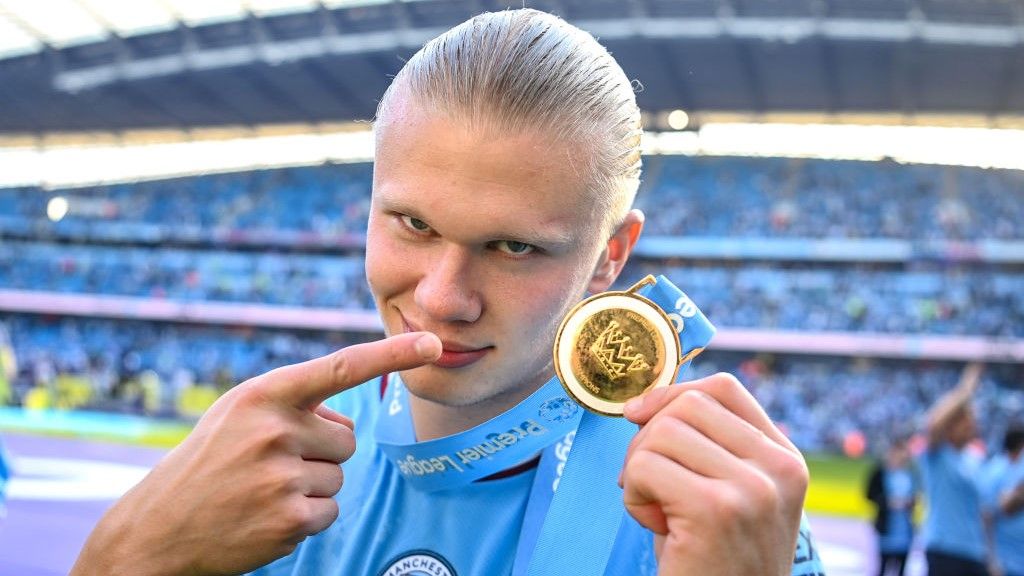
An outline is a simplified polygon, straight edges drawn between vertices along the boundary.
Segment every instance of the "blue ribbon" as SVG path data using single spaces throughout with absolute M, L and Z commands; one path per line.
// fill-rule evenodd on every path
M 453 489 L 511 467 L 533 457 L 577 428 L 583 410 L 568 397 L 557 378 L 551 380 L 514 408 L 476 427 L 455 435 L 423 442 L 416 442 L 405 387 L 397 377 L 393 379 L 386 392 L 385 406 L 377 421 L 375 434 L 378 445 L 404 478 L 418 489 L 426 491 Z
M 623 515 L 622 492 L 616 483 L 629 444 L 637 428 L 625 419 L 603 417 L 587 411 L 582 418 L 574 438 L 563 473 L 553 497 L 548 493 L 535 494 L 537 490 L 544 490 L 546 482 L 536 481 L 530 504 L 535 497 L 552 499 L 534 546 L 530 547 L 522 542 L 523 538 L 534 539 L 529 533 L 539 520 L 530 514 L 529 504 L 513 571 L 513 576 L 559 576 L 570 574 L 585 576 L 598 576 L 604 573 Z M 648 298 L 666 312 L 680 336 L 682 364 L 680 374 L 688 367 L 693 356 L 707 345 L 716 330 L 688 297 L 664 276 L 658 276 L 656 284 L 643 287 L 638 293 Z M 585 529 L 586 538 L 579 538 L 581 528 Z
M 586 411 L 569 398 L 555 377 L 518 405 L 488 422 L 461 433 L 432 441 L 416 442 L 406 391 L 399 379 L 394 377 L 374 432 L 379 446 L 407 481 L 425 491 L 453 489 L 514 466 L 543 451 L 530 495 L 514 561 L 513 576 L 562 576 L 569 574 L 592 576 L 603 575 L 624 511 L 617 479 L 630 440 L 635 435 L 636 427 L 623 418 L 609 418 Z M 666 312 L 681 340 L 680 376 L 693 358 L 710 341 L 716 330 L 690 299 L 663 275 L 652 285 L 645 286 L 636 292 L 652 301 Z M 586 526 L 587 538 L 578 538 L 580 526 Z

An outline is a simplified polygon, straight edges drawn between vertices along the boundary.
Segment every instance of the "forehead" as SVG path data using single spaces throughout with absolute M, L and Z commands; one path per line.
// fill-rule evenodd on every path
M 484 123 L 473 126 L 435 114 L 403 106 L 377 129 L 373 195 L 375 204 L 395 204 L 417 213 L 411 215 L 435 218 L 450 216 L 468 219 L 482 218 L 482 223 L 519 227 L 562 228 L 564 233 L 578 236 L 596 220 L 597 203 L 587 184 L 577 153 L 570 144 L 558 141 L 536 130 L 525 130 L 515 133 L 503 133 Z M 478 222 L 466 221 L 463 226 L 470 227 Z

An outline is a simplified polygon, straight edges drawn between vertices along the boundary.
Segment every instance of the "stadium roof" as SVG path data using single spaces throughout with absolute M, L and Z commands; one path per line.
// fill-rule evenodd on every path
M 295 122 L 312 123 L 369 119 L 390 76 L 426 39 L 477 12 L 507 7 L 499 0 L 0 0 L 0 132 L 9 134 L 167 127 L 179 128 Z M 912 117 L 923 114 L 967 114 L 995 124 L 1024 117 L 1024 3 L 1017 0 L 533 0 L 526 4 L 559 14 L 596 34 L 645 89 L 638 95 L 642 108 L 654 114 L 681 107 L 696 113 L 766 114 L 784 112 L 811 112 L 823 115 L 880 112 Z

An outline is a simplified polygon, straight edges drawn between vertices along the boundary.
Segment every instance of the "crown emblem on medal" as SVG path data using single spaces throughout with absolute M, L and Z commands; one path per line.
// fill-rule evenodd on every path
M 624 376 L 629 372 L 651 369 L 642 353 L 634 353 L 634 349 L 629 343 L 631 338 L 622 331 L 619 322 L 612 320 L 590 347 L 590 351 L 598 360 L 601 366 L 612 380 L 616 380 Z

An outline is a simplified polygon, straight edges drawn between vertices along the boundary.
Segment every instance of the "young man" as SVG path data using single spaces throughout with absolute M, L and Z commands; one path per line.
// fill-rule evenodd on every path
M 643 214 L 629 208 L 639 183 L 641 122 L 631 84 L 617 63 L 591 36 L 552 16 L 528 9 L 476 16 L 429 43 L 407 63 L 383 98 L 378 111 L 372 209 L 367 238 L 366 273 L 389 338 L 281 369 L 236 386 L 214 405 L 189 437 L 102 519 L 81 553 L 74 574 L 226 574 L 251 570 L 283 557 L 263 570 L 270 574 L 445 575 L 543 574 L 544 566 L 529 565 L 554 484 L 540 470 L 558 462 L 529 453 L 473 483 L 420 487 L 406 473 L 417 466 L 484 469 L 489 460 L 474 448 L 458 451 L 467 458 L 423 463 L 392 460 L 389 451 L 457 442 L 476 427 L 502 421 L 492 440 L 508 446 L 542 433 L 546 425 L 519 415 L 524 402 L 554 376 L 551 349 L 559 321 L 585 294 L 606 291 L 620 273 L 642 229 Z M 608 536 L 615 541 L 601 574 L 746 575 L 819 574 L 821 569 L 805 532 L 796 554 L 808 473 L 802 457 L 733 376 L 718 376 L 657 390 L 627 407 L 626 417 L 640 426 L 624 460 L 597 463 L 621 472 L 622 497 L 609 505 L 619 516 L 612 534 L 589 534 L 585 510 L 562 520 L 574 546 L 564 554 L 587 554 L 593 539 Z M 574 438 L 571 432 L 540 448 L 562 460 Z M 576 407 L 557 403 L 540 409 L 553 423 Z
M 988 551 L 983 527 L 978 477 L 982 456 L 970 450 L 969 445 L 977 436 L 977 426 L 972 400 L 980 381 L 981 365 L 971 364 L 966 367 L 956 388 L 938 400 L 927 415 L 928 447 L 922 454 L 919 461 L 928 507 L 923 529 L 923 538 L 927 559 L 929 576 L 987 576 L 986 562 Z

